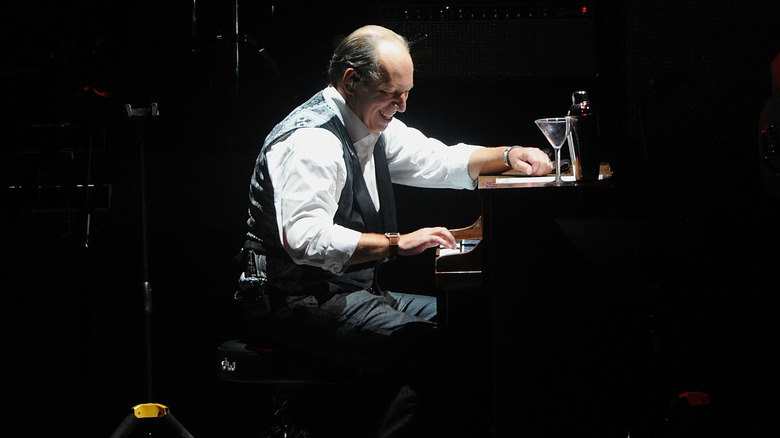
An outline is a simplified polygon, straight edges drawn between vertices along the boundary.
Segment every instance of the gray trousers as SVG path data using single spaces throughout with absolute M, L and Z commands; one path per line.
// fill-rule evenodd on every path
M 398 388 L 379 426 L 378 436 L 383 438 L 431 436 L 442 431 L 446 389 L 442 350 L 436 323 L 436 298 L 428 296 L 386 292 L 374 293 L 363 290 L 334 294 L 321 303 L 315 296 L 286 296 L 274 299 L 274 311 L 260 318 L 257 325 L 258 335 L 268 342 L 298 351 L 310 357 L 337 365 L 356 368 L 372 378 L 381 379 Z

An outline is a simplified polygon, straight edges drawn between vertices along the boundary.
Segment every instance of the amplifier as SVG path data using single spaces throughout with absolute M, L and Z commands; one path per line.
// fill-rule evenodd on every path
M 406 37 L 411 42 L 416 77 L 448 77 L 452 78 L 475 77 L 518 78 L 533 77 L 595 77 L 597 73 L 595 42 L 594 15 L 592 2 L 566 4 L 510 5 L 398 6 L 380 8 L 380 23 Z

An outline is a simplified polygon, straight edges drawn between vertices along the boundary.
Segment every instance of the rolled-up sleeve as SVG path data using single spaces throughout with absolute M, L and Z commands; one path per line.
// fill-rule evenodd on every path
M 334 219 L 338 206 L 338 202 L 346 180 L 346 170 L 341 143 L 333 134 L 323 128 L 298 129 L 287 139 L 271 147 L 267 154 L 271 180 L 275 187 L 274 198 L 281 241 L 294 262 L 323 268 L 335 273 L 344 273 L 345 264 L 355 251 L 361 233 L 335 224 Z
M 447 145 L 435 138 L 427 137 L 417 129 L 411 128 L 396 119 L 390 125 L 385 132 L 385 141 L 389 165 L 393 182 L 399 184 L 417 187 L 436 188 L 475 189 L 478 183 L 469 176 L 468 165 L 471 154 L 482 146 L 459 143 L 451 146 Z

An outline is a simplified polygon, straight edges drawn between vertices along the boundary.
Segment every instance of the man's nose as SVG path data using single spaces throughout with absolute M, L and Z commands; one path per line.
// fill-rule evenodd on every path
M 408 97 L 408 91 L 407 93 L 403 93 L 398 97 L 396 98 L 395 105 L 397 109 L 398 112 L 401 113 L 405 112 L 406 108 L 406 104 Z

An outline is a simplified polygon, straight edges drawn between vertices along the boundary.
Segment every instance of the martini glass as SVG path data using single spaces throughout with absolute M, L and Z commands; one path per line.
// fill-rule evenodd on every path
M 554 117 L 552 118 L 544 118 L 535 120 L 536 124 L 542 132 L 554 149 L 556 158 L 556 175 L 554 180 L 551 185 L 559 186 L 564 184 L 561 178 L 560 169 L 560 150 L 567 138 L 571 130 L 572 125 L 576 122 L 576 119 L 569 117 Z

